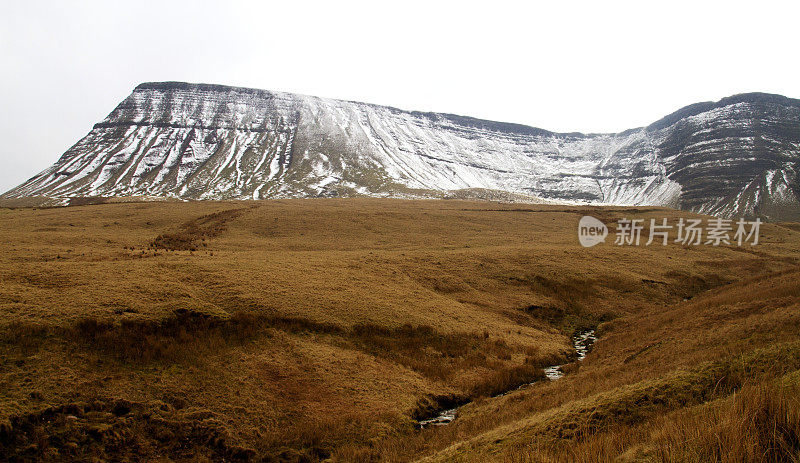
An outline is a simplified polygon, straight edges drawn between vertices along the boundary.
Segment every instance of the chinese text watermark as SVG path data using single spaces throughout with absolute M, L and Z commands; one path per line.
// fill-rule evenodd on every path
M 693 246 L 698 245 L 709 245 L 714 246 L 734 244 L 740 246 L 747 244 L 753 246 L 758 244 L 761 220 L 749 221 L 742 219 L 735 220 L 717 218 L 705 219 L 678 219 L 676 223 L 669 223 L 668 218 L 656 219 L 649 219 L 649 228 L 645 228 L 645 219 L 630 219 L 624 218 L 618 220 L 616 226 L 616 238 L 614 244 L 633 246 L 659 244 L 666 246 L 670 241 L 670 233 L 674 231 L 674 243 Z M 583 216 L 578 225 L 578 236 L 581 246 L 590 247 L 605 241 L 608 234 L 608 228 L 602 221 L 590 216 Z

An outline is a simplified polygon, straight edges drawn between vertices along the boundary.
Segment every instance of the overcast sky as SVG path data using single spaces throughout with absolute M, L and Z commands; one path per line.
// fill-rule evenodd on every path
M 798 59 L 800 2 L 598 2 L 472 2 L 399 1 L 390 6 L 383 2 L 310 2 L 283 0 L 277 2 L 123 1 L 50 2 L 3 0 L 0 9 L 0 137 L 0 192 L 13 187 L 47 167 L 113 109 L 139 82 L 172 80 L 237 85 L 390 105 L 405 109 L 438 111 L 526 124 L 556 131 L 613 132 L 645 125 L 685 105 L 743 92 L 762 91 L 800 98 L 800 63 Z

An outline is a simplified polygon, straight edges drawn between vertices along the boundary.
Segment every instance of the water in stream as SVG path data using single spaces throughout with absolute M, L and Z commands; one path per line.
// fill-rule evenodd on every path
M 590 351 L 593 344 L 596 340 L 595 330 L 587 330 L 576 334 L 573 338 L 573 345 L 577 353 L 577 361 L 582 361 Z M 545 376 L 552 381 L 561 378 L 563 375 L 562 367 L 567 364 L 563 364 L 561 365 L 554 365 L 544 369 Z
M 591 329 L 580 332 L 573 337 L 573 345 L 577 353 L 577 361 L 582 361 L 590 351 L 596 339 L 595 330 Z M 462 406 L 440 411 L 436 416 L 418 422 L 420 428 L 423 429 L 428 426 L 442 426 L 451 423 L 457 416 L 458 409 Z M 544 369 L 545 376 L 551 381 L 559 379 L 564 375 L 562 368 L 565 364 L 551 366 Z M 519 387 L 522 388 L 530 384 L 526 384 Z M 507 393 L 503 393 L 498 395 L 499 397 Z

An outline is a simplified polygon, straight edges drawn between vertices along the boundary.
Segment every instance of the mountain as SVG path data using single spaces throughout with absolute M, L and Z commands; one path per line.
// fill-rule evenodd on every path
M 613 134 L 556 133 L 532 127 L 447 114 L 406 111 L 384 106 L 253 89 L 215 85 L 165 82 L 142 84 L 52 166 L 5 194 L 1 198 L 45 197 L 65 202 L 72 198 L 103 196 L 151 196 L 190 199 L 245 199 L 366 195 L 399 197 L 456 196 L 477 191 L 505 192 L 524 198 L 599 204 L 667 206 L 728 217 L 757 216 L 775 220 L 800 218 L 800 185 L 798 174 L 800 155 L 800 100 L 756 92 L 688 106 L 648 126 Z

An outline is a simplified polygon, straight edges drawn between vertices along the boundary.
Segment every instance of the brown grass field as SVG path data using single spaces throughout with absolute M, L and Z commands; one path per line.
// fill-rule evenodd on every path
M 613 230 L 606 243 L 585 250 L 577 242 L 577 222 L 588 213 L 610 224 L 621 218 L 691 217 L 689 213 L 657 208 L 609 208 L 438 200 L 414 201 L 352 198 L 231 202 L 126 202 L 53 208 L 1 208 L 0 218 L 0 461 L 324 461 L 697 462 L 800 461 L 800 225 L 765 224 L 758 246 L 614 246 Z M 572 359 L 571 335 L 582 328 L 597 328 L 599 339 L 584 362 L 570 364 L 563 379 L 544 381 L 542 368 Z M 467 402 L 451 425 L 418 430 L 415 421 L 440 407 Z

